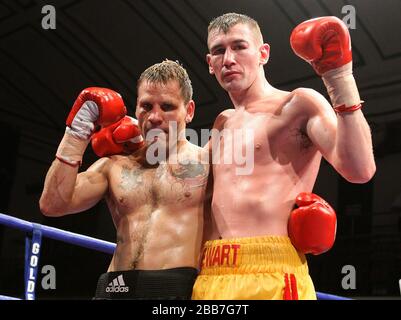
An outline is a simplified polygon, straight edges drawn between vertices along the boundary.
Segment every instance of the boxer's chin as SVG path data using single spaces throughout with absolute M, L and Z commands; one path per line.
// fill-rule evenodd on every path
M 168 147 L 168 135 L 164 134 L 160 135 L 155 136 L 148 141 L 148 144 L 153 145 L 156 147 L 157 146 L 158 148 L 165 149 Z
M 241 81 L 236 79 L 229 81 L 222 81 L 221 85 L 226 91 L 230 92 L 234 92 L 243 90 L 243 86 Z
M 156 142 L 159 142 L 168 141 L 168 134 L 160 129 L 152 129 L 146 132 L 146 138 L 145 136 L 146 141 L 148 144 L 152 144 Z
M 155 136 L 146 140 L 148 145 L 155 145 L 153 144 L 160 145 L 161 147 L 165 147 L 163 146 L 167 145 L 167 139 L 164 137 L 159 136 Z

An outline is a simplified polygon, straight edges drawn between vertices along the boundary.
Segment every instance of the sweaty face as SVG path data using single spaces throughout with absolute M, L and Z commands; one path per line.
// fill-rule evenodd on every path
M 230 28 L 227 34 L 219 30 L 212 30 L 208 38 L 209 53 L 207 57 L 210 73 L 215 75 L 219 83 L 226 91 L 231 92 L 239 91 L 248 89 L 256 79 L 261 62 L 261 48 L 263 44 L 261 40 L 249 26 L 245 24 L 237 24 Z
M 151 83 L 145 80 L 138 89 L 138 93 L 136 111 L 136 115 L 142 134 L 145 138 L 151 136 L 158 136 L 157 132 L 162 132 L 161 136 L 170 137 L 173 139 L 177 136 L 177 132 L 180 132 L 186 128 L 186 119 L 188 118 L 187 107 L 184 102 L 179 85 L 177 81 L 171 81 L 166 84 L 158 83 Z

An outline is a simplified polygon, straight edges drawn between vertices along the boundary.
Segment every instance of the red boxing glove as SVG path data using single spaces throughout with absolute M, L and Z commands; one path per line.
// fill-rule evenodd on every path
M 67 133 L 71 134 L 82 139 L 89 139 L 95 129 L 95 125 L 102 127 L 108 126 L 120 120 L 126 115 L 127 111 L 123 100 L 120 94 L 112 90 L 105 88 L 92 87 L 83 90 L 79 95 L 74 104 L 70 112 L 66 121 L 67 129 Z
M 91 142 L 94 153 L 100 157 L 115 155 L 115 154 L 130 153 L 135 151 L 142 147 L 144 143 L 138 124 L 137 120 L 126 115 L 123 119 L 109 126 L 103 128 L 99 131 L 93 134 Z
M 322 75 L 328 71 L 342 66 L 352 61 L 351 39 L 347 27 L 342 20 L 333 16 L 328 16 L 307 20 L 296 27 L 293 31 L 290 38 L 290 43 L 292 48 L 297 55 L 312 65 L 318 75 Z
M 343 21 L 336 17 L 331 16 L 307 20 L 296 27 L 291 34 L 290 41 L 291 46 L 296 55 L 297 55 L 311 64 L 318 75 L 322 76 L 332 103 L 336 112 L 346 112 L 355 111 L 361 108 L 361 102 L 358 90 L 352 72 L 352 59 L 351 38 L 347 27 Z
M 296 199 L 296 204 L 298 208 L 292 211 L 289 218 L 288 227 L 288 233 L 292 243 L 297 250 L 305 254 L 310 253 L 317 255 L 328 251 L 333 245 L 335 240 L 337 223 L 335 210 L 324 200 L 315 194 L 305 192 L 299 194 Z

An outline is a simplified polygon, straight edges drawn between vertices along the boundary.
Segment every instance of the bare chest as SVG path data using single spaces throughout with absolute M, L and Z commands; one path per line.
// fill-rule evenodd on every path
M 181 163 L 179 164 L 161 164 L 155 168 L 144 168 L 136 166 L 123 165 L 115 168 L 111 174 L 110 193 L 110 197 L 118 208 L 120 212 L 125 209 L 131 212 L 145 205 L 154 209 L 163 206 L 174 206 L 182 204 L 190 206 L 194 203 L 198 203 L 203 195 L 207 182 L 208 170 L 207 166 L 200 163 Z
M 221 164 L 238 164 L 239 159 L 245 159 L 252 160 L 256 163 L 260 162 L 273 161 L 279 157 L 283 157 L 290 158 L 294 157 L 304 149 L 308 149 L 310 142 L 302 127 L 301 121 L 293 120 L 283 116 L 278 115 L 258 113 L 254 114 L 243 112 L 244 113 L 236 114 L 226 121 L 223 131 L 219 134 L 218 144 L 217 148 L 219 152 L 218 158 Z

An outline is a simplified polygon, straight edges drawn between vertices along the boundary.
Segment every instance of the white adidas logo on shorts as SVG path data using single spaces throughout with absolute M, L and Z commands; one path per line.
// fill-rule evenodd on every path
M 121 293 L 125 292 L 129 292 L 129 287 L 124 285 L 126 284 L 125 283 L 123 279 L 123 275 L 121 274 L 113 280 L 113 281 L 109 283 L 108 287 L 106 287 L 106 292 L 111 293 L 116 293 L 121 292 Z

